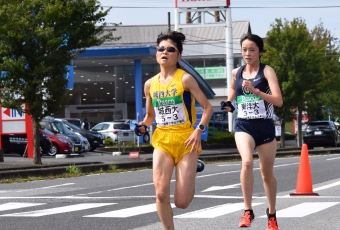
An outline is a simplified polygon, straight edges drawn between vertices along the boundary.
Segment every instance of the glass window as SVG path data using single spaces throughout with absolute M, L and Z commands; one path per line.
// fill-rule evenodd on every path
M 109 129 L 110 125 L 108 124 L 103 124 L 101 130 L 105 130 Z
M 114 129 L 129 130 L 130 130 L 130 125 L 128 124 L 122 123 L 120 124 L 114 124 Z

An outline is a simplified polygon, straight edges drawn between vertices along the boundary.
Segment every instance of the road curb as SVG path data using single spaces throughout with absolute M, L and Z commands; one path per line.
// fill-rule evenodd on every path
M 21 177 L 21 178 L 33 176 L 50 176 L 59 175 L 63 174 L 68 173 L 66 169 L 70 164 L 58 164 L 58 165 L 34 166 L 22 168 L 14 169 L 0 169 L 0 179 L 11 178 L 16 178 Z M 77 166 L 82 172 L 86 173 L 93 172 L 101 170 L 106 170 L 113 165 L 117 166 L 117 169 L 132 169 L 144 167 L 152 167 L 152 159 L 148 158 L 149 159 L 141 159 L 138 161 L 131 162 L 111 163 L 96 162 L 86 163 L 77 163 L 71 164 Z M 241 159 L 240 155 L 236 152 L 232 153 L 219 153 L 201 154 L 198 158 L 206 162 L 220 161 L 223 160 L 239 160 Z M 340 151 L 339 149 L 321 149 L 319 150 L 309 150 L 309 154 L 317 154 L 339 153 Z M 277 151 L 277 157 L 290 156 L 298 156 L 302 153 L 299 151 Z M 258 153 L 254 153 L 254 158 L 258 157 Z

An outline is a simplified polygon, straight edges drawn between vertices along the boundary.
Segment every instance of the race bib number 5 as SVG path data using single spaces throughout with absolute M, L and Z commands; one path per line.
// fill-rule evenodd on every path
M 155 108 L 156 122 L 158 124 L 161 126 L 166 126 L 184 123 L 186 120 L 185 112 L 181 96 L 173 96 L 175 97 L 157 98 L 153 98 L 152 101 L 154 108 Z
M 265 118 L 266 116 L 266 111 L 263 99 L 259 97 L 252 94 L 248 95 L 237 96 L 238 112 L 238 117 L 241 118 L 246 119 L 250 119 Z

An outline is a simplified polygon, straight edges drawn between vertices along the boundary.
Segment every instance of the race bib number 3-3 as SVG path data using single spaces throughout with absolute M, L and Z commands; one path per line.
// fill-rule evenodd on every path
M 259 97 L 252 94 L 250 95 L 245 95 L 239 96 L 237 97 L 238 111 L 238 117 L 241 118 L 246 119 L 250 119 L 265 118 L 266 116 L 266 111 L 264 101 L 263 99 Z
M 186 117 L 184 107 L 181 96 L 172 96 L 174 97 L 158 98 L 153 98 L 152 101 L 153 105 L 155 109 L 156 121 L 157 124 L 161 126 L 167 126 L 171 125 L 180 124 L 186 122 Z

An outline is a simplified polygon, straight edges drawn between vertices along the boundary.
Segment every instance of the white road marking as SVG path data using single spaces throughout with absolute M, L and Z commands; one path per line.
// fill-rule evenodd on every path
M 279 218 L 302 217 L 321 211 L 327 208 L 331 207 L 340 203 L 340 202 L 305 202 L 307 203 L 302 203 L 285 209 L 277 211 L 276 216 Z M 262 218 L 267 218 L 267 216 L 266 215 L 259 217 Z
M 334 183 L 319 187 L 315 189 L 314 190 L 314 191 L 318 191 L 326 189 L 340 185 L 340 181 L 336 182 L 334 182 Z
M 21 197 L 0 197 L 0 200 L 12 199 L 23 200 L 35 200 L 42 199 L 63 200 L 100 200 L 111 199 L 109 200 L 116 199 L 147 199 L 145 198 L 154 199 L 156 195 L 142 196 L 108 196 L 104 197 L 94 196 L 92 197 L 81 195 L 77 196 L 55 196 L 57 197 L 49 196 L 43 196 Z M 286 195 L 282 196 L 278 196 L 275 198 L 280 199 L 314 199 L 312 200 L 319 199 L 340 199 L 340 196 L 295 196 Z M 243 199 L 243 196 L 233 196 L 213 195 L 194 195 L 195 198 L 222 199 Z M 252 199 L 267 199 L 267 197 L 265 196 L 253 196 Z M 173 195 L 169 196 L 173 198 Z
M 47 189 L 59 187 L 73 185 L 76 183 L 67 183 L 65 184 L 57 185 L 45 187 L 37 188 L 28 189 L 12 190 L 4 190 L 0 191 L 0 193 L 5 193 L 9 192 L 7 193 L 16 192 L 23 192 L 36 190 L 43 189 Z
M 244 203 L 234 203 L 232 204 L 226 204 L 212 207 L 195 211 L 175 216 L 173 217 L 176 218 L 213 218 L 228 214 L 234 212 L 239 211 L 244 209 Z M 261 204 L 263 203 L 254 203 L 251 205 L 256 206 Z
M 234 166 L 238 166 L 242 164 L 224 164 L 222 165 L 216 165 L 219 167 Z
M 330 158 L 325 160 L 333 160 L 340 159 L 340 157 L 335 157 L 337 158 Z
M 66 206 L 48 209 L 39 210 L 35 211 L 24 212 L 1 215 L 0 216 L 22 217 L 37 217 L 49 215 L 64 213 L 88 209 L 101 207 L 116 204 L 118 203 L 82 203 L 84 204 L 79 204 Z
M 144 214 L 155 212 L 157 212 L 156 204 L 154 202 L 153 204 L 138 206 L 133 207 L 124 209 L 118 210 L 102 213 L 97 214 L 93 215 L 88 215 L 83 217 L 103 217 L 110 218 L 108 217 L 121 218 L 125 218 L 139 215 Z M 171 208 L 175 208 L 175 204 L 171 204 Z
M 4 211 L 17 209 L 29 207 L 41 205 L 46 204 L 44 203 L 28 203 L 12 202 L 14 203 L 9 203 L 1 204 L 0 207 L 0 211 Z
M 126 189 L 133 188 L 141 187 L 145 186 L 154 185 L 153 183 L 148 183 L 144 184 L 132 186 L 124 187 L 114 189 L 106 190 L 109 191 L 114 191 Z
M 212 191 L 223 190 L 235 188 L 239 188 L 241 184 L 239 183 L 237 184 L 230 185 L 224 186 L 213 186 L 201 192 L 207 192 Z

